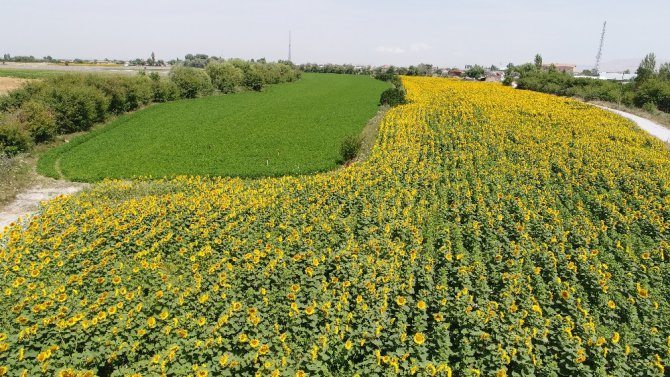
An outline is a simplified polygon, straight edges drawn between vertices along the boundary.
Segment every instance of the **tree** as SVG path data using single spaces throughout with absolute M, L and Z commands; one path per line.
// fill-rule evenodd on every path
M 479 65 L 475 65 L 465 71 L 465 75 L 471 78 L 478 79 L 485 75 L 485 71 L 483 67 Z
M 537 70 L 538 70 L 542 69 L 543 61 L 543 60 L 540 54 L 536 54 L 534 59 L 534 63 Z
M 641 62 L 636 72 L 637 73 L 636 82 L 641 83 L 653 77 L 655 73 L 656 69 L 656 58 L 654 53 L 648 53 Z
M 661 64 L 659 68 L 658 75 L 659 79 L 666 81 L 670 81 L 670 62 L 666 62 L 666 63 Z

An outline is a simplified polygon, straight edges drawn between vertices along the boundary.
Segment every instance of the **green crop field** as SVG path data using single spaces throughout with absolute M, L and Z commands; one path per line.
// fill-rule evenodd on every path
M 63 176 L 76 181 L 95 181 L 107 178 L 129 178 L 137 176 L 169 177 L 179 175 L 230 176 L 253 177 L 311 173 L 335 168 L 338 164 L 340 143 L 346 136 L 360 133 L 368 120 L 376 113 L 380 94 L 389 84 L 364 76 L 305 74 L 299 82 L 272 86 L 260 93 L 251 92 L 181 101 L 152 106 L 138 112 L 121 117 L 100 129 L 44 154 L 38 165 L 39 172 L 52 176 Z
M 27 79 L 40 79 L 53 76 L 60 75 L 67 72 L 52 70 L 44 70 L 22 69 L 8 68 L 4 68 L 0 65 L 0 77 L 11 77 Z

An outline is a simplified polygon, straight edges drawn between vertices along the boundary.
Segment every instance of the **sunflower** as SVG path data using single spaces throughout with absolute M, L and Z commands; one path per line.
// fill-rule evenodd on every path
M 419 332 L 418 332 L 414 335 L 413 340 L 417 345 L 420 345 L 424 343 L 426 339 L 425 335 L 423 333 Z
M 268 345 L 266 344 L 262 344 L 258 351 L 258 352 L 260 355 L 264 355 L 269 353 L 270 349 Z

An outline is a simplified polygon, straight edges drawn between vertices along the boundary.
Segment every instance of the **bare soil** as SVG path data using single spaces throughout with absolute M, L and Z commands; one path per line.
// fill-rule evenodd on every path
M 0 77 L 0 95 L 4 95 L 10 91 L 19 88 L 30 80 L 10 77 Z

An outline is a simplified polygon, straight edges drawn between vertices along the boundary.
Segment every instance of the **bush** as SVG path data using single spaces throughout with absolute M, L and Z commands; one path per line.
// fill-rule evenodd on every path
M 245 72 L 244 83 L 245 87 L 251 90 L 257 91 L 261 91 L 265 83 L 263 79 L 263 76 L 258 68 L 254 65 Z
M 194 98 L 211 94 L 213 90 L 213 86 L 209 77 L 205 71 L 200 69 L 180 66 L 177 66 L 172 69 L 170 73 L 170 80 L 176 84 L 180 92 L 181 98 Z
M 279 71 L 280 78 L 280 82 L 291 82 L 299 79 L 301 75 L 299 70 L 293 68 L 291 65 L 282 63 L 277 64 Z
M 242 86 L 245 77 L 244 75 L 244 71 L 230 63 L 226 62 L 212 62 L 206 66 L 206 71 L 210 78 L 214 87 L 223 93 L 231 93 L 235 91 L 237 87 Z
M 136 109 L 151 102 L 153 98 L 152 80 L 145 76 L 139 75 L 135 77 L 113 76 L 97 76 L 91 75 L 87 77 L 85 84 L 98 88 L 109 98 L 108 112 L 114 114 L 119 114 Z
M 390 88 L 382 92 L 380 99 L 380 105 L 384 105 L 395 106 L 400 105 L 406 103 L 405 92 L 402 88 Z
M 166 79 L 158 78 L 160 79 L 152 81 L 153 101 L 156 102 L 166 102 L 175 100 L 180 98 L 180 92 L 178 86 L 173 82 Z
M 30 136 L 26 131 L 21 129 L 17 122 L 10 122 L 8 123 L 0 124 L 0 155 L 13 156 L 22 152 L 28 151 L 32 145 Z
M 152 80 L 145 76 L 139 76 L 126 79 L 123 85 L 126 91 L 125 111 L 132 111 L 137 109 L 152 102 L 153 98 L 153 93 Z
M 38 81 L 38 82 L 33 81 L 21 87 L 10 92 L 5 96 L 0 96 L 0 112 L 5 112 L 15 110 L 21 107 L 22 104 L 37 95 L 44 87 L 44 83 Z
M 638 87 L 633 97 L 633 101 L 636 106 L 644 108 L 648 104 L 652 104 L 660 110 L 666 112 L 670 112 L 670 83 L 669 83 L 654 79 L 649 79 Z
M 56 118 L 53 112 L 48 106 L 41 102 L 34 100 L 30 100 L 22 105 L 20 109 L 16 112 L 15 117 L 20 124 L 22 129 L 26 130 L 35 143 L 40 143 L 53 140 L 57 132 Z
M 358 136 L 351 135 L 344 138 L 341 144 L 340 149 L 340 155 L 343 162 L 347 162 L 353 160 L 357 156 L 362 145 L 362 137 Z
M 103 121 L 105 117 L 109 102 L 108 98 L 97 88 L 86 86 L 75 86 L 65 84 L 48 87 L 41 95 L 41 96 L 54 112 L 56 118 L 57 130 L 58 133 L 66 133 L 82 131 L 90 129 L 93 124 Z

